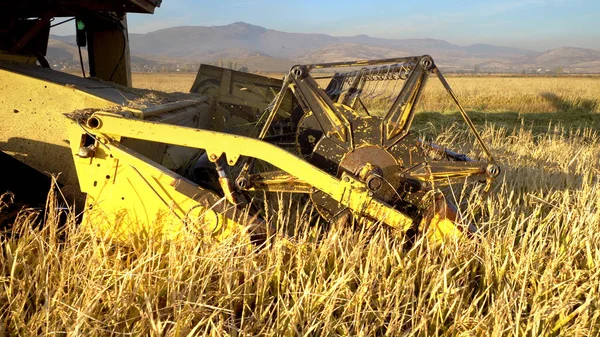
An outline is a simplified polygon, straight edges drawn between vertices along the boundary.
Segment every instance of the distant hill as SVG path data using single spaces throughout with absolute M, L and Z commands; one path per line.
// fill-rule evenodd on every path
M 143 54 L 154 54 L 185 59 L 194 58 L 194 55 L 199 55 L 231 49 L 242 49 L 259 52 L 278 58 L 292 59 L 298 57 L 315 49 L 339 42 L 336 38 L 323 34 L 303 34 L 282 32 L 244 23 L 239 22 L 224 26 L 186 26 L 163 29 L 145 34 L 130 34 L 131 49 Z
M 46 56 L 52 68 L 59 70 L 65 70 L 80 67 L 79 55 L 77 46 L 63 41 L 51 38 L 49 41 Z M 88 55 L 84 47 L 82 51 L 82 56 L 85 62 L 87 62 Z
M 67 38 L 61 37 L 63 39 L 55 39 L 54 36 L 49 40 L 47 54 L 46 56 L 52 68 L 59 70 L 66 70 L 79 69 L 81 65 L 80 64 L 78 48 L 74 41 L 70 44 L 70 37 Z M 131 55 L 131 61 L 136 71 L 143 71 L 150 66 L 158 67 L 159 63 L 152 60 L 143 58 L 136 55 Z M 84 62 L 84 66 L 88 69 L 87 65 L 88 57 L 86 48 L 82 48 L 82 55 Z
M 302 56 L 297 60 L 303 63 L 334 62 L 337 61 L 348 61 L 364 59 L 374 59 L 398 57 L 409 56 L 410 53 L 398 51 L 390 48 L 372 46 L 350 43 L 340 43 L 320 48 Z
M 523 65 L 543 65 L 547 67 L 573 67 L 584 63 L 600 61 L 600 52 L 590 49 L 567 47 L 558 48 L 525 56 L 520 60 Z
M 534 53 L 531 51 L 518 48 L 497 46 L 486 44 L 474 44 L 469 46 L 465 47 L 466 52 L 471 56 L 476 57 L 517 57 Z
M 456 52 L 461 53 L 463 47 L 452 44 L 446 41 L 427 38 L 415 39 L 387 39 L 371 37 L 367 35 L 359 35 L 351 37 L 338 37 L 339 41 L 376 46 L 378 46 L 404 50 L 409 53 L 424 54 L 430 53 L 431 51 L 448 53 L 451 52 Z
M 74 61 L 79 60 L 78 55 L 78 50 L 76 46 L 62 41 L 52 39 L 49 41 L 47 53 L 51 58 L 58 59 L 62 59 Z M 85 60 L 87 60 L 87 53 L 81 53 Z
M 425 38 L 419 39 L 386 39 L 360 35 L 348 37 L 336 37 L 324 34 L 308 34 L 283 32 L 241 22 L 223 26 L 186 26 L 163 29 L 144 34 L 130 34 L 130 48 L 135 71 L 169 71 L 174 70 L 193 71 L 199 63 L 226 64 L 239 68 L 243 67 L 250 71 L 287 71 L 292 64 L 396 57 L 427 54 L 432 55 L 437 64 L 444 70 L 461 71 L 524 72 L 554 71 L 559 68 L 565 71 L 600 72 L 600 52 L 589 49 L 565 47 L 539 53 L 525 49 L 485 44 L 461 46 L 442 40 Z M 53 36 L 50 42 L 48 56 L 51 62 L 78 63 L 79 59 L 74 36 Z

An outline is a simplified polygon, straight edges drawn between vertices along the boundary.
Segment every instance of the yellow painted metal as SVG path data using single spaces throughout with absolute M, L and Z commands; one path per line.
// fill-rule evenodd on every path
M 277 192 L 300 193 L 309 193 L 313 191 L 314 187 L 303 181 L 282 171 L 275 171 L 254 175 L 250 175 L 249 180 L 251 181 L 249 191 L 262 191 Z
M 89 132 L 116 141 L 121 137 L 126 137 L 152 141 L 159 139 L 164 142 L 175 145 L 205 149 L 211 161 L 215 161 L 225 154 L 229 165 L 234 165 L 240 156 L 246 156 L 265 161 L 324 192 L 359 216 L 365 216 L 382 222 L 388 225 L 405 230 L 413 226 L 411 218 L 386 204 L 372 197 L 372 194 L 363 183 L 348 175 L 343 175 L 341 180 L 334 177 L 305 161 L 274 145 L 252 138 L 223 133 L 126 118 L 119 115 L 103 112 L 96 112 L 87 121 Z
M 315 114 L 316 117 L 323 116 L 324 118 L 318 122 L 326 125 L 325 129 L 333 135 L 343 142 L 346 142 L 351 129 L 349 121 L 344 115 L 340 113 L 339 109 L 342 105 L 336 104 L 326 95 L 319 95 L 323 90 L 311 76 L 300 79 L 295 79 L 290 87 L 293 92 L 298 96 L 302 96 L 312 101 L 313 106 L 310 108 L 322 110 L 322 114 Z M 271 113 L 276 113 L 276 109 Z M 350 136 L 350 142 L 353 140 Z
M 305 161 L 274 145 L 251 138 L 204 130 L 127 118 L 114 113 L 96 112 L 87 121 L 86 129 L 101 142 L 93 158 L 81 158 L 74 156 L 83 192 L 88 193 L 87 205 L 89 209 L 85 216 L 85 224 L 93 227 L 105 235 L 122 240 L 135 233 L 144 235 L 165 234 L 171 238 L 192 233 L 214 236 L 221 239 L 244 228 L 230 218 L 214 209 L 214 201 L 219 199 L 213 193 L 210 198 L 197 199 L 199 195 L 209 193 L 191 182 L 120 144 L 121 136 L 146 141 L 161 139 L 170 144 L 205 149 L 213 162 L 224 155 L 230 165 L 234 165 L 240 156 L 248 156 L 265 161 L 289 173 L 289 177 L 282 174 L 291 185 L 298 182 L 301 188 L 309 185 L 324 192 L 356 214 L 404 230 L 409 229 L 413 224 L 411 218 L 374 198 L 363 182 L 344 172 L 339 180 Z M 464 235 L 455 223 L 443 214 L 435 214 L 428 222 L 420 225 L 427 228 L 427 235 L 430 241 L 439 243 L 451 238 L 458 238 Z M 78 151 L 81 136 L 86 137 L 74 122 L 71 127 L 71 140 L 73 155 Z M 276 185 L 282 183 L 275 178 Z M 290 176 L 298 179 L 290 181 Z M 219 202 L 226 202 L 223 197 Z
M 202 189 L 195 184 L 158 164 L 142 156 L 116 141 L 110 142 L 101 136 L 97 138 L 102 144 L 96 149 L 93 157 L 83 158 L 76 156 L 83 137 L 88 137 L 76 123 L 72 122 L 69 127 L 69 136 L 74 160 L 82 191 L 87 193 L 86 208 L 83 226 L 88 226 L 100 235 L 126 242 L 133 234 L 137 237 L 164 235 L 168 238 L 183 237 L 193 235 L 221 238 L 229 235 L 242 228 L 216 210 L 217 204 L 226 202 L 215 194 Z
M 79 190 L 77 176 L 67 141 L 67 131 L 63 113 L 85 108 L 107 108 L 116 104 L 111 101 L 85 93 L 72 86 L 62 85 L 43 79 L 30 76 L 0 68 L 0 111 L 2 118 L 0 125 L 0 149 L 41 172 L 59 174 L 58 181 L 65 185 L 63 192 L 69 195 L 77 195 Z
M 464 233 L 457 227 L 457 224 L 443 215 L 435 214 L 428 224 L 422 224 L 421 229 L 426 230 L 426 234 L 430 242 L 435 243 L 442 243 L 448 240 L 457 239 L 463 237 Z
M 82 206 L 85 197 L 80 188 L 71 150 L 64 114 L 82 110 L 114 109 L 117 105 L 137 118 L 149 118 L 171 124 L 208 127 L 214 118 L 205 102 L 208 98 L 195 95 L 193 100 L 188 100 L 140 109 L 134 109 L 123 106 L 128 100 L 138 98 L 135 94 L 122 91 L 108 84 L 26 64 L 14 64 L 0 63 L 0 111 L 2 115 L 0 126 L 0 149 L 10 155 L 41 172 L 58 176 L 58 182 L 63 185 L 61 190 L 70 205 L 75 201 Z M 169 146 L 160 143 L 159 138 L 151 142 L 129 139 L 122 139 L 124 145 L 170 169 L 174 169 L 185 165 L 199 150 Z M 78 133 L 84 133 L 83 129 L 79 128 Z M 197 118 L 202 113 L 203 119 Z
M 476 229 L 472 225 L 464 224 L 455 207 L 447 201 L 443 194 L 438 192 L 430 195 L 424 200 L 423 204 L 426 208 L 424 215 L 419 226 L 419 231 L 424 232 L 430 243 L 441 244 L 448 241 L 461 239 L 466 236 L 466 233 L 475 233 Z

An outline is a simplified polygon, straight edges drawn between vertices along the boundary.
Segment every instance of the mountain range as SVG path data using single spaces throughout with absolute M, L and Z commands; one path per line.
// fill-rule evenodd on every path
M 481 44 L 461 46 L 442 40 L 425 38 L 413 39 L 386 39 L 361 35 L 345 37 L 336 37 L 325 34 L 288 33 L 245 23 L 239 22 L 223 26 L 182 26 L 163 29 L 143 34 L 129 34 L 133 71 L 149 71 L 168 70 L 193 71 L 199 63 L 209 63 L 255 71 L 267 71 L 280 72 L 287 71 L 293 64 L 383 58 L 430 54 L 442 70 L 458 72 L 486 71 L 493 72 L 572 72 L 595 73 L 600 72 L 600 51 L 582 48 L 566 47 L 540 52 L 518 48 Z M 51 64 L 67 67 L 80 64 L 74 36 L 61 36 L 51 35 L 48 51 L 48 58 Z

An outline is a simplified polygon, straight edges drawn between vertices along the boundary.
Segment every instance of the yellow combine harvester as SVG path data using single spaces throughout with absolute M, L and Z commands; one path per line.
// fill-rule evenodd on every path
M 429 74 L 437 76 L 458 105 L 458 101 L 430 56 L 294 66 L 282 81 L 202 64 L 190 94 L 168 94 L 132 89 L 126 18 L 126 12 L 152 13 L 160 0 L 66 1 L 25 1 L 0 3 L 0 103 L 2 114 L 0 144 L 3 173 L 0 192 L 13 191 L 20 201 L 31 204 L 44 198 L 49 186 L 48 174 L 56 175 L 68 202 L 84 210 L 83 225 L 94 227 L 102 234 L 121 239 L 131 234 L 206 235 L 221 237 L 239 231 L 263 234 L 268 230 L 255 197 L 279 193 L 295 193 L 314 206 L 322 218 L 333 223 L 354 219 L 394 227 L 401 231 L 426 230 L 434 241 L 475 231 L 474 226 L 463 223 L 452 204 L 446 201 L 439 188 L 465 179 L 490 183 L 500 171 L 460 104 L 460 110 L 487 159 L 480 162 L 419 139 L 410 132 L 415 107 Z M 45 58 L 51 22 L 55 17 L 76 17 L 78 45 L 87 47 L 91 78 L 83 78 L 52 70 Z M 393 89 L 376 96 L 378 85 L 393 82 Z M 335 75 L 318 77 L 313 75 L 326 69 Z M 329 80 L 325 89 L 318 85 L 323 80 Z

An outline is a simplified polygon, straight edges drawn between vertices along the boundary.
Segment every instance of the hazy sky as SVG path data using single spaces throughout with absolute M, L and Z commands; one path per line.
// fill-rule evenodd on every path
M 196 0 L 163 0 L 161 7 L 152 15 L 133 14 L 128 16 L 130 32 L 143 33 L 169 27 L 185 25 L 223 25 L 240 21 L 287 32 L 322 33 L 338 36 L 365 34 L 376 37 L 393 38 L 435 38 L 461 45 L 484 43 L 521 47 L 536 50 L 541 50 L 564 46 L 571 46 L 600 49 L 600 0 L 440 0 L 418 1 L 365 0 L 343 1 L 311 0 L 214 0 L 210 1 Z M 53 30 L 53 34 L 72 34 L 71 24 Z

